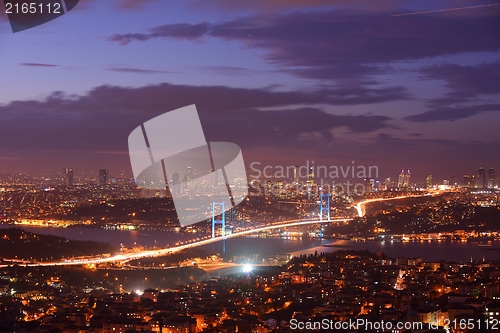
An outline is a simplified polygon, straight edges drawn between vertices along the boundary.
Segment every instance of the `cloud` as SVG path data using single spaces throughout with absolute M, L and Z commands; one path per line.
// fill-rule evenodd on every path
M 139 1 L 135 0 L 118 0 L 118 7 L 122 9 L 133 9 L 144 8 L 146 4 L 151 3 L 158 2 L 158 0 L 143 0 Z
M 419 114 L 409 116 L 404 118 L 406 120 L 412 122 L 420 122 L 443 121 L 453 121 L 468 118 L 474 115 L 484 112 L 496 112 L 500 111 L 500 104 L 484 104 L 482 105 L 469 106 L 459 107 L 443 107 L 435 108 Z
M 420 70 L 426 79 L 439 80 L 444 80 L 446 87 L 453 90 L 442 98 L 431 100 L 429 104 L 439 105 L 443 105 L 466 101 L 478 95 L 491 95 L 500 93 L 500 61 L 489 63 L 483 63 L 476 66 L 466 66 L 454 64 L 440 64 L 424 68 Z
M 174 71 L 155 70 L 138 68 L 130 67 L 113 67 L 109 68 L 110 71 L 121 72 L 129 73 L 144 74 L 153 74 L 166 73 L 170 74 L 175 73 L 179 73 Z
M 6 156 L 0 156 L 0 161 L 15 161 L 20 160 L 16 157 Z
M 445 93 L 442 97 L 429 100 L 428 105 L 430 109 L 422 113 L 409 116 L 403 119 L 413 122 L 452 121 L 468 118 L 480 113 L 500 111 L 500 100 L 498 95 L 500 92 L 500 61 L 488 63 L 482 63 L 475 66 L 470 66 L 446 63 L 423 68 L 420 71 L 426 80 L 443 80 L 447 88 L 452 91 Z M 489 98 L 489 103 L 485 103 L 487 98 Z
M 34 67 L 59 67 L 59 65 L 50 64 L 40 63 L 20 63 L 21 66 Z
M 332 115 L 313 107 L 293 109 L 288 106 L 307 105 L 351 105 L 359 103 L 375 103 L 380 101 L 407 98 L 404 89 L 390 88 L 377 90 L 362 88 L 324 89 L 316 91 L 297 91 L 287 92 L 259 89 L 230 88 L 221 86 L 197 86 L 175 85 L 165 83 L 135 88 L 108 86 L 96 87 L 84 95 L 66 95 L 57 91 L 43 100 L 32 100 L 16 101 L 0 106 L 0 141 L 9 142 L 9 149 L 61 149 L 78 151 L 85 150 L 104 152 L 126 151 L 127 135 L 140 124 L 162 113 L 195 103 L 206 127 L 206 133 L 216 140 L 241 142 L 246 146 L 259 144 L 267 145 L 277 139 L 285 146 L 293 145 L 291 139 L 302 133 L 320 131 L 328 138 L 329 129 L 338 126 L 348 127 L 352 132 L 370 132 L 389 127 L 387 116 L 360 116 Z M 280 111 L 260 111 L 271 107 Z
M 245 12 L 251 11 L 256 12 L 268 12 L 280 10 L 295 10 L 303 8 L 308 9 L 319 9 L 330 8 L 358 10 L 389 13 L 394 14 L 418 11 L 411 8 L 424 8 L 443 9 L 452 7 L 472 5 L 470 0 L 445 0 L 437 2 L 430 0 L 423 0 L 419 1 L 417 7 L 415 1 L 409 0 L 387 1 L 378 2 L 367 0 L 337 0 L 333 2 L 330 0 L 264 0 L 244 1 L 222 0 L 195 0 L 188 3 L 193 10 L 210 10 L 218 12 L 222 10 L 232 12 L 238 11 Z
M 373 115 L 341 115 L 326 113 L 317 108 L 306 107 L 298 109 L 290 109 L 284 108 L 272 111 L 264 111 L 245 109 L 224 114 L 211 115 L 201 114 L 203 123 L 206 124 L 206 133 L 213 141 L 230 140 L 238 143 L 243 147 L 263 147 L 271 145 L 275 147 L 290 147 L 306 149 L 312 144 L 303 140 L 304 138 L 313 137 L 317 139 L 315 144 L 334 142 L 331 132 L 332 128 L 346 128 L 353 133 L 371 133 L 382 129 L 393 128 L 388 122 L 390 118 L 385 116 Z M 221 133 L 220 128 L 225 128 Z
M 494 9 L 481 16 L 458 16 L 420 15 L 400 17 L 391 17 L 386 13 L 365 13 L 341 10 L 294 12 L 280 15 L 274 14 L 253 15 L 211 24 L 205 22 L 197 24 L 170 24 L 151 28 L 148 34 L 134 33 L 113 36 L 108 40 L 125 45 L 135 40 L 142 41 L 158 38 L 181 39 L 198 39 L 208 36 L 230 41 L 239 41 L 249 48 L 265 49 L 265 59 L 280 69 L 288 71 L 292 74 L 303 77 L 324 80 L 357 79 L 365 80 L 376 75 L 384 74 L 391 68 L 386 65 L 394 61 L 428 58 L 464 52 L 497 51 L 500 47 L 500 22 L 495 14 L 499 9 Z
M 108 38 L 109 41 L 116 42 L 122 45 L 126 45 L 133 41 L 145 41 L 156 38 L 164 38 L 180 40 L 185 39 L 190 40 L 199 39 L 207 33 L 209 27 L 208 23 L 191 24 L 185 23 L 180 23 L 178 24 L 170 24 L 154 27 L 149 29 L 149 33 L 138 33 L 116 34 Z
M 263 163 L 287 165 L 297 165 L 312 159 L 324 165 L 350 165 L 353 159 L 360 165 L 378 165 L 381 171 L 381 179 L 393 170 L 397 176 L 396 164 L 432 172 L 427 164 L 430 159 L 449 171 L 450 165 L 468 171 L 464 166 L 491 154 L 493 143 L 465 143 L 454 141 L 429 141 L 418 137 L 407 140 L 396 138 L 384 132 L 393 130 L 392 119 L 381 115 L 354 115 L 325 113 L 318 105 L 366 101 L 374 93 L 374 89 L 346 88 L 341 91 L 329 90 L 281 92 L 270 89 L 251 89 L 160 84 L 134 88 L 110 86 L 96 87 L 84 95 L 67 95 L 58 91 L 41 100 L 14 101 L 0 106 L 0 141 L 5 143 L 0 151 L 0 156 L 11 156 L 19 160 L 8 160 L 3 169 L 34 171 L 39 168 L 48 168 L 60 170 L 65 167 L 72 167 L 79 170 L 104 168 L 129 172 L 127 138 L 131 131 L 144 122 L 156 116 L 183 106 L 196 103 L 206 138 L 210 142 L 220 141 L 233 142 L 241 146 L 246 162 L 259 161 Z M 499 159 L 495 156 L 485 161 L 492 165 Z M 342 136 L 332 134 L 332 129 L 341 129 Z M 464 153 L 471 158 L 464 160 Z M 272 107 L 274 111 L 263 111 Z
M 232 66 L 198 66 L 199 69 L 203 71 L 208 72 L 215 74 L 226 75 L 231 76 L 235 76 L 250 75 L 257 72 L 256 70 L 251 69 L 242 67 Z

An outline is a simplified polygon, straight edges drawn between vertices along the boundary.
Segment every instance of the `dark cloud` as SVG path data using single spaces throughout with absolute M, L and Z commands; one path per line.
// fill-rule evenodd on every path
M 470 117 L 477 114 L 484 112 L 496 112 L 500 111 L 500 104 L 485 104 L 481 105 L 458 107 L 441 107 L 432 109 L 427 111 L 420 114 L 412 115 L 404 118 L 405 120 L 413 122 L 420 122 L 443 121 L 453 121 Z
M 157 1 L 159 0 L 143 0 L 139 1 L 135 0 L 116 0 L 117 4 L 119 8 L 124 9 L 134 9 L 143 8 L 149 3 L 159 2 Z
M 209 24 L 207 23 L 192 24 L 182 23 L 177 24 L 170 24 L 154 27 L 148 30 L 150 32 L 145 34 L 141 33 L 116 34 L 108 38 L 109 41 L 116 42 L 122 45 L 126 45 L 133 41 L 145 41 L 156 38 L 183 39 L 191 40 L 200 38 L 206 34 L 209 28 Z
M 121 72 L 129 73 L 144 74 L 149 74 L 170 73 L 179 73 L 174 71 L 155 70 L 138 68 L 128 67 L 113 67 L 109 68 L 110 71 Z
M 429 101 L 430 105 L 447 105 L 466 101 L 479 95 L 491 95 L 500 93 L 500 61 L 480 64 L 476 66 L 466 66 L 454 64 L 441 64 L 421 69 L 426 79 L 443 80 L 446 82 L 446 87 L 453 90 L 446 94 L 445 97 Z
M 126 139 L 131 131 L 141 123 L 162 113 L 192 104 L 196 104 L 202 118 L 210 125 L 207 130 L 216 136 L 221 133 L 229 133 L 234 130 L 234 139 L 244 131 L 249 143 L 271 141 L 274 137 L 282 136 L 283 142 L 300 134 L 312 131 L 319 131 L 327 133 L 328 129 L 343 125 L 354 132 L 368 132 L 387 127 L 388 118 L 379 116 L 339 116 L 329 115 L 317 109 L 284 110 L 287 106 L 319 104 L 342 105 L 362 104 L 403 98 L 407 96 L 404 90 L 399 88 L 390 88 L 377 90 L 361 88 L 313 91 L 309 92 L 284 92 L 261 89 L 230 88 L 219 86 L 196 86 L 172 85 L 167 83 L 136 88 L 105 86 L 95 88 L 85 95 L 69 96 L 59 92 L 52 94 L 43 100 L 14 101 L 0 107 L 0 115 L 2 119 L 0 126 L 0 140 L 9 141 L 9 146 L 13 149 L 44 148 L 103 151 L 117 151 L 126 150 Z M 258 111 L 266 107 L 282 108 L 282 111 Z M 266 136 L 260 131 L 265 128 Z M 23 127 L 19 129 L 21 122 Z
M 313 9 L 315 8 L 320 9 L 336 7 L 340 9 L 346 9 L 363 10 L 375 12 L 389 12 L 392 14 L 415 12 L 410 8 L 415 8 L 415 1 L 409 0 L 387 1 L 353 0 L 338 0 L 334 1 L 328 0 L 264 0 L 244 1 L 222 0 L 195 0 L 188 3 L 193 10 L 210 10 L 219 12 L 222 10 L 233 12 L 238 11 L 270 12 L 278 10 L 294 10 L 302 8 Z M 418 8 L 423 8 L 444 9 L 452 7 L 467 6 L 471 6 L 471 0 L 443 0 L 438 2 L 430 0 L 420 0 L 418 3 Z M 474 4 L 489 3 L 482 1 L 474 1 Z
M 298 12 L 281 15 L 254 15 L 214 24 L 203 23 L 197 24 L 171 24 L 150 29 L 150 34 L 128 34 L 111 36 L 110 41 L 126 44 L 134 40 L 144 41 L 155 38 L 190 39 L 208 36 L 224 39 L 240 41 L 248 47 L 267 50 L 265 58 L 279 68 L 287 70 L 298 76 L 317 79 L 353 79 L 385 73 L 389 69 L 386 64 L 394 61 L 416 59 L 463 52 L 496 51 L 500 48 L 500 22 L 497 15 L 500 9 L 494 7 L 482 16 L 459 16 L 419 15 L 399 17 L 391 17 L 386 13 L 371 13 L 347 12 L 342 10 Z
M 203 71 L 204 71 L 216 74 L 220 74 L 224 75 L 233 76 L 250 75 L 256 72 L 255 70 L 250 69 L 242 67 L 232 66 L 199 66 L 198 68 Z
M 290 147 L 306 149 L 313 144 L 325 144 L 335 141 L 330 130 L 335 128 L 344 127 L 353 133 L 368 133 L 383 129 L 392 127 L 388 122 L 391 118 L 375 115 L 339 115 L 326 113 L 316 108 L 301 108 L 299 109 L 282 109 L 274 111 L 243 110 L 222 114 L 212 115 L 202 114 L 202 121 L 205 125 L 207 136 L 216 141 L 228 140 L 238 143 L 244 147 L 264 147 L 272 145 L 274 147 Z M 221 133 L 220 128 L 225 128 Z M 313 138 L 312 142 L 307 138 Z
M 0 156 L 7 156 L 8 167 L 14 170 L 36 170 L 43 167 L 60 170 L 64 167 L 72 167 L 77 170 L 106 168 L 130 172 L 128 156 L 127 137 L 133 129 L 155 116 L 192 103 L 196 103 L 207 140 L 233 142 L 241 146 L 247 164 L 254 161 L 284 165 L 301 165 L 314 158 L 318 165 L 350 165 L 354 159 L 357 165 L 379 165 L 381 179 L 402 167 L 420 168 L 424 173 L 432 173 L 437 167 L 430 170 L 428 161 L 447 161 L 441 169 L 445 169 L 452 165 L 461 172 L 468 172 L 469 159 L 463 160 L 464 154 L 479 162 L 483 156 L 490 156 L 492 144 L 423 140 L 416 138 L 405 140 L 383 133 L 386 129 L 393 129 L 390 118 L 379 115 L 351 115 L 326 113 L 317 107 L 291 107 L 292 105 L 333 104 L 337 102 L 332 91 L 294 92 L 283 92 L 261 89 L 242 89 L 222 87 L 202 87 L 162 84 L 135 88 L 104 86 L 95 88 L 85 95 L 66 95 L 62 93 L 54 93 L 43 100 L 16 101 L 0 106 L 0 141 L 9 143 L 8 149 L 0 149 Z M 353 96 L 359 92 L 346 90 L 338 95 Z M 332 129 L 341 128 L 342 137 L 332 135 Z M 373 138 L 360 141 L 356 139 L 361 136 Z M 274 107 L 274 111 L 262 111 L 266 107 Z M 495 160 L 488 160 L 483 162 L 494 165 Z M 358 96 L 358 101 L 366 97 Z
M 32 67 L 58 67 L 59 65 L 50 64 L 40 63 L 22 63 L 19 65 L 23 66 Z

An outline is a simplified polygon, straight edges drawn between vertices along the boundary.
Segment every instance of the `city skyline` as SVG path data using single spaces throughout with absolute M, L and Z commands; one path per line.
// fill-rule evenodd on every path
M 252 171 L 258 171 L 260 176 L 256 176 L 255 172 L 250 172 L 247 177 L 250 185 L 254 180 L 263 181 L 280 181 L 290 185 L 306 184 L 319 186 L 321 184 L 335 184 L 335 179 L 339 185 L 345 180 L 371 181 L 373 189 L 375 185 L 386 190 L 390 189 L 417 188 L 428 188 L 441 185 L 446 185 L 482 189 L 495 189 L 499 187 L 497 171 L 494 167 L 489 167 L 487 175 L 483 167 L 479 167 L 478 173 L 465 173 L 461 175 L 453 175 L 440 179 L 431 173 L 427 173 L 423 179 L 410 178 L 411 170 L 403 168 L 397 177 L 378 175 L 378 169 L 375 176 L 371 175 L 371 170 L 367 173 L 363 171 L 367 176 L 346 177 L 342 178 L 340 172 L 328 170 L 326 166 L 291 166 L 281 167 L 276 169 L 268 168 L 275 171 L 270 173 L 251 168 Z M 77 170 L 76 176 L 73 168 L 64 168 L 62 173 L 54 172 L 27 174 L 19 174 L 20 176 L 35 177 L 49 177 L 44 180 L 51 182 L 60 180 L 61 185 L 71 186 L 76 184 L 75 179 L 82 185 L 94 181 L 101 185 L 106 185 L 110 181 L 114 182 L 118 180 L 132 180 L 133 176 L 115 171 L 110 173 L 108 169 L 88 170 Z M 174 173 L 170 175 L 169 182 L 179 182 L 181 176 L 184 182 L 188 184 L 192 179 L 191 167 L 188 166 L 184 173 Z M 307 174 L 300 173 L 301 168 L 307 169 Z M 481 170 L 483 170 L 486 178 L 482 181 Z M 0 176 L 14 176 L 17 174 L 0 174 Z M 341 172 L 346 172 L 341 166 Z M 377 168 L 373 165 L 368 168 Z

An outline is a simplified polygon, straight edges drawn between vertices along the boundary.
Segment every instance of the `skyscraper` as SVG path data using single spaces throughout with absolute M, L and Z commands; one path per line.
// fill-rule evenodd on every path
M 309 169 L 308 178 L 308 182 L 310 185 L 314 185 L 314 170 L 312 166 Z
M 404 168 L 403 168 L 400 173 L 398 179 L 398 188 L 401 189 L 406 189 L 410 188 L 410 170 L 408 169 L 406 173 L 404 170 Z
M 73 179 L 74 181 L 73 174 L 73 169 L 71 168 L 68 168 L 64 169 L 64 185 L 71 186 L 73 185 Z
M 487 186 L 488 184 L 488 188 L 493 188 L 497 187 L 498 183 L 498 181 L 496 173 L 494 169 L 494 167 L 490 167 L 488 171 L 488 181 Z
M 99 172 L 99 184 L 102 185 L 106 185 L 108 182 L 108 169 L 100 169 Z
M 398 188 L 403 188 L 404 186 L 405 180 L 405 176 L 404 169 L 402 169 L 400 175 L 399 173 L 398 182 Z
M 295 166 L 293 170 L 293 181 L 294 185 L 298 185 L 299 181 L 298 170 L 298 166 Z
M 484 167 L 481 166 L 479 169 L 478 173 L 477 184 L 476 188 L 485 188 L 486 186 L 486 178 L 485 171 Z
M 434 175 L 431 174 L 427 175 L 426 180 L 426 188 L 428 189 L 433 187 L 433 176 Z
M 407 174 L 406 172 L 404 186 L 405 188 L 409 188 L 410 186 L 410 171 L 408 168 Z

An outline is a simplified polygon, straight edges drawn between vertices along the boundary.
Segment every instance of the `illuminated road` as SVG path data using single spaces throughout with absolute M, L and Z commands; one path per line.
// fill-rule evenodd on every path
M 410 198 L 414 198 L 426 196 L 432 196 L 437 195 L 442 193 L 440 192 L 437 192 L 433 193 L 427 193 L 423 195 L 413 196 L 402 196 L 387 198 L 382 198 L 370 199 L 359 202 L 355 207 L 358 213 L 358 217 L 363 217 L 365 214 L 364 206 L 368 203 L 378 202 L 385 201 L 403 199 Z
M 223 240 L 222 236 L 218 236 L 218 237 L 201 240 L 191 243 L 178 246 L 161 249 L 143 251 L 134 253 L 121 254 L 103 258 L 72 259 L 50 262 L 40 262 L 33 263 L 31 262 L 23 263 L 15 262 L 18 264 L 24 266 L 58 266 L 81 265 L 97 264 L 119 262 L 123 262 L 150 257 L 158 257 L 184 250 L 214 243 Z M 312 224 L 325 223 L 343 222 L 352 220 L 352 218 L 341 218 L 337 219 L 331 219 L 330 221 L 310 220 L 312 221 L 296 220 L 288 221 L 277 224 L 237 232 L 226 236 L 226 239 L 234 238 L 269 230 Z M 0 265 L 0 267 L 6 267 L 10 265 Z
M 16 264 L 24 266 L 58 266 L 81 265 L 100 264 L 104 263 L 125 262 L 138 259 L 152 257 L 159 257 L 187 249 L 193 248 L 218 242 L 223 240 L 222 236 L 204 239 L 174 247 L 143 251 L 132 253 L 120 254 L 108 257 L 91 257 L 79 259 L 69 259 L 51 262 L 23 262 L 11 260 L 11 264 Z M 353 218 L 333 218 L 329 221 L 325 220 L 290 220 L 262 227 L 245 230 L 226 235 L 226 239 L 234 238 L 260 232 L 282 228 L 313 224 L 342 222 L 351 221 Z M 364 215 L 364 205 L 368 203 L 416 197 L 417 196 L 397 196 L 399 197 L 387 198 L 369 199 L 358 203 L 355 207 L 360 218 Z M 0 267 L 8 267 L 10 264 L 2 264 Z M 426 196 L 432 194 L 424 194 Z M 5 261 L 9 261 L 7 258 Z

